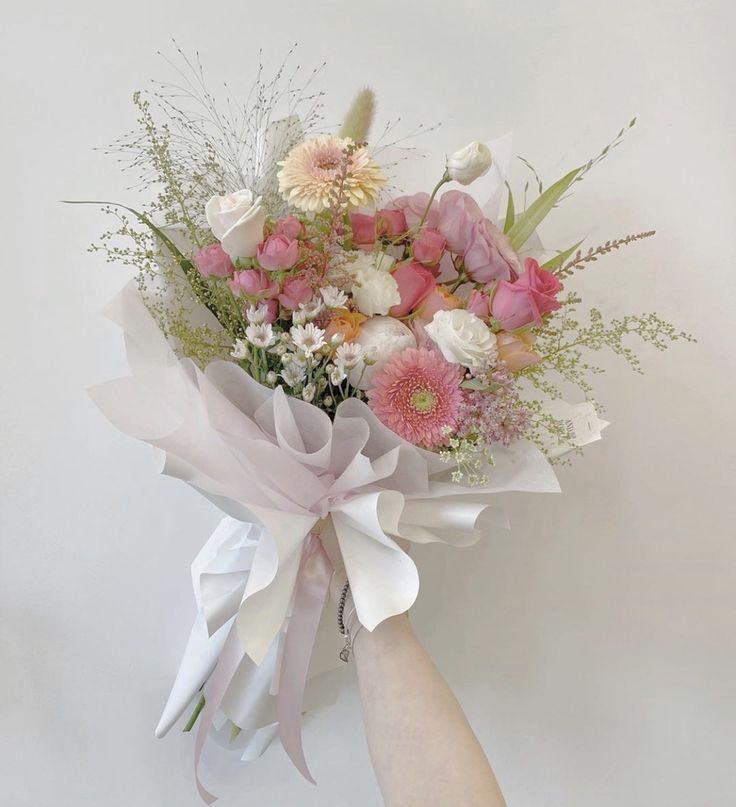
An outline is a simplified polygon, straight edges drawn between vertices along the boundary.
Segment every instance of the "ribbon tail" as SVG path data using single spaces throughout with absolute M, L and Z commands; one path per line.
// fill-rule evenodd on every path
M 295 766 L 309 782 L 316 784 L 310 772 L 304 756 L 301 729 L 304 695 L 311 656 L 328 591 L 332 570 L 332 566 L 318 538 L 311 536 L 306 546 L 296 586 L 292 611 L 286 635 L 280 670 L 277 705 L 278 733 L 285 751 Z

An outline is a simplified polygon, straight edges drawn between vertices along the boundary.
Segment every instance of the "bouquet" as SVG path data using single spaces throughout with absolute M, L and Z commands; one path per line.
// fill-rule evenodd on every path
M 259 75 L 248 103 L 220 110 L 204 84 L 200 67 L 192 66 L 187 92 L 163 84 L 152 96 L 136 95 L 140 127 L 115 145 L 155 196 L 143 209 L 104 204 L 119 225 L 97 245 L 113 260 L 134 266 L 138 275 L 111 304 L 109 314 L 124 330 L 132 375 L 94 387 L 92 395 L 103 412 L 123 431 L 156 447 L 163 472 L 186 481 L 223 510 L 224 518 L 191 566 L 198 614 L 157 733 L 161 737 L 192 707 L 185 731 L 197 726 L 195 765 L 210 733 L 248 759 L 260 754 L 277 734 L 296 767 L 311 780 L 301 744 L 300 715 L 334 697 L 332 673 L 343 638 L 342 659 L 349 657 L 351 627 L 335 628 L 333 612 L 322 618 L 335 557 L 344 563 L 357 621 L 368 630 L 412 605 L 420 587 L 415 564 L 397 541 L 465 546 L 506 521 L 495 500 L 500 491 L 553 492 L 559 488 L 550 463 L 598 437 L 605 424 L 592 400 L 590 351 L 609 348 L 640 369 L 626 338 L 632 334 L 661 348 L 684 335 L 653 314 L 607 320 L 595 309 L 582 319 L 572 277 L 600 256 L 653 234 L 647 231 L 583 251 L 579 243 L 557 254 L 546 253 L 536 232 L 541 222 L 622 138 L 623 130 L 603 152 L 546 188 L 537 178 L 535 199 L 519 201 L 507 183 L 510 139 L 471 142 L 435 166 L 435 184 L 409 195 L 389 190 L 393 155 L 415 155 L 369 139 L 375 101 L 371 90 L 360 91 L 339 128 L 322 126 L 322 95 L 299 86 L 281 69 L 271 82 Z M 577 403 L 565 403 L 561 392 L 578 388 Z M 215 799 L 196 777 L 204 801 Z

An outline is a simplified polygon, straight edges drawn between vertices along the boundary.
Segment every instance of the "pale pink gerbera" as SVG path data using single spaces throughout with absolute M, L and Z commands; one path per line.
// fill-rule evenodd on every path
M 412 443 L 427 448 L 447 444 L 447 427 L 454 429 L 458 422 L 458 415 L 464 398 L 460 385 L 462 378 L 462 368 L 449 363 L 435 351 L 421 348 L 407 348 L 391 357 L 385 365 L 374 374 L 368 395 L 370 408 L 382 422 L 400 436 Z
M 328 208 L 334 198 L 344 171 L 345 179 L 341 189 L 347 207 L 373 206 L 377 200 L 380 189 L 386 181 L 386 177 L 365 147 L 355 147 L 351 139 L 328 135 L 324 135 L 301 143 L 294 147 L 280 164 L 281 168 L 278 174 L 279 189 L 284 199 L 292 205 L 306 212 L 320 212 Z

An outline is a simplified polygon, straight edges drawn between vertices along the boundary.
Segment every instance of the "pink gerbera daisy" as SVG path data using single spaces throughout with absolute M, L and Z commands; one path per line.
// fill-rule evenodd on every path
M 462 378 L 462 368 L 449 363 L 435 351 L 421 348 L 408 348 L 392 356 L 384 366 L 374 374 L 368 396 L 370 408 L 382 422 L 400 436 L 412 443 L 427 448 L 447 444 L 447 427 L 454 429 L 458 421 L 458 414 L 463 401 L 463 395 L 460 385 Z

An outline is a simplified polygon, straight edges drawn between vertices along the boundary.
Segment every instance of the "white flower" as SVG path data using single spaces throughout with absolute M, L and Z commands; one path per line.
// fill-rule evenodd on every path
M 326 306 L 330 308 L 344 308 L 347 301 L 347 294 L 343 291 L 331 285 L 329 285 L 319 291 L 320 292 Z
M 394 259 L 387 255 L 364 252 L 359 252 L 346 267 L 353 277 L 354 284 L 351 290 L 353 299 L 359 311 L 368 316 L 385 315 L 393 305 L 398 305 L 401 301 L 398 285 L 390 272 Z
M 247 326 L 245 333 L 247 340 L 257 348 L 268 348 L 276 341 L 276 337 L 273 332 L 271 323 L 263 323 L 261 324 L 252 324 Z
M 306 313 L 302 310 L 296 310 L 292 312 L 292 321 L 294 325 L 303 325 L 306 323 L 307 319 Z
M 360 344 L 356 342 L 350 342 L 339 345 L 335 353 L 335 364 L 345 369 L 351 369 L 361 362 L 365 354 L 365 348 Z
M 467 185 L 488 172 L 492 163 L 492 156 L 489 147 L 478 141 L 473 141 L 463 148 L 455 152 L 447 158 L 446 167 L 449 178 L 462 184 Z
M 299 311 L 303 313 L 304 317 L 308 321 L 312 320 L 317 317 L 324 307 L 324 304 L 318 300 L 313 299 L 306 303 L 299 303 Z
M 246 188 L 224 196 L 213 196 L 205 206 L 206 219 L 213 233 L 219 240 L 224 251 L 233 259 L 251 257 L 255 255 L 257 246 L 263 239 L 263 230 L 267 214 L 261 203 L 261 197 L 254 198 L 253 193 Z
M 314 383 L 308 383 L 303 389 L 302 394 L 302 398 L 308 403 L 312 401 L 316 393 L 316 387 Z
M 470 368 L 477 369 L 489 366 L 497 357 L 496 337 L 479 317 L 463 309 L 455 309 L 448 311 L 438 311 L 431 322 L 425 326 L 425 330 L 437 346 L 442 354 L 449 362 L 458 363 Z
M 290 330 L 290 335 L 295 346 L 305 354 L 311 355 L 321 349 L 325 344 L 324 336 L 326 332 L 312 323 L 294 326 Z
M 334 385 L 338 385 L 342 383 L 345 379 L 347 377 L 343 367 L 339 366 L 332 365 L 328 365 L 327 370 L 329 377 L 330 382 Z
M 273 371 L 269 371 L 266 376 L 266 382 L 271 386 L 275 386 L 278 379 L 278 375 Z
M 250 324 L 256 325 L 264 323 L 269 312 L 267 304 L 260 304 L 256 307 L 249 305 L 246 310 L 246 318 Z
M 373 375 L 395 352 L 409 348 L 416 347 L 416 339 L 410 328 L 400 321 L 394 318 L 381 316 L 370 319 L 362 323 L 357 337 L 354 341 L 361 345 L 364 351 L 363 363 L 366 367 L 355 367 L 349 374 L 350 383 L 363 390 L 368 389 Z
M 280 373 L 281 377 L 289 387 L 293 387 L 301 383 L 305 379 L 306 373 L 303 367 L 295 362 L 289 362 Z
M 233 349 L 231 350 L 230 355 L 237 360 L 241 360 L 247 358 L 248 354 L 248 349 L 247 345 L 244 341 L 240 339 L 236 339 L 233 345 Z

